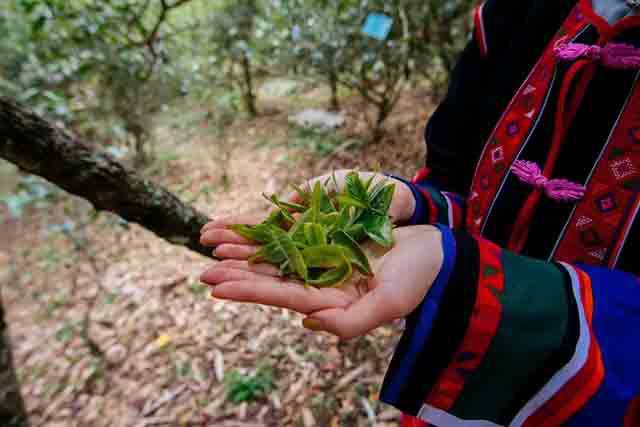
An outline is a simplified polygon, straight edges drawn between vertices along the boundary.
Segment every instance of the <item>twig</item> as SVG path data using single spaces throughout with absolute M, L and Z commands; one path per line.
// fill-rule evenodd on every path
M 163 397 L 159 399 L 148 408 L 144 409 L 142 414 L 145 418 L 149 416 L 156 412 L 159 408 L 168 403 L 176 399 L 177 397 L 188 389 L 187 385 L 182 385 L 171 392 L 167 392 Z

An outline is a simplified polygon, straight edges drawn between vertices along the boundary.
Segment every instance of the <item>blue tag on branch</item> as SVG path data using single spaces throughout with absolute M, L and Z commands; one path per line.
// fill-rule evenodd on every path
M 368 36 L 376 39 L 381 41 L 386 39 L 388 36 L 393 24 L 393 19 L 387 15 L 376 13 L 371 13 L 367 18 L 362 30 L 364 34 Z

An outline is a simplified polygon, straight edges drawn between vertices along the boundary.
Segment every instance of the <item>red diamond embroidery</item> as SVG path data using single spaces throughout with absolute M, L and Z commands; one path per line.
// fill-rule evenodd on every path
M 611 163 L 610 167 L 614 176 L 618 180 L 620 180 L 631 175 L 635 174 L 637 171 L 633 163 L 630 158 L 626 158 L 621 160 L 615 161 Z
M 590 218 L 585 216 L 582 216 L 577 220 L 576 225 L 577 228 L 582 228 L 592 223 L 594 221 Z
M 589 255 L 599 260 L 599 261 L 603 261 L 606 255 L 606 248 L 602 248 L 589 252 Z
M 494 164 L 503 160 L 504 160 L 504 151 L 502 147 L 499 147 L 491 151 L 491 156 L 493 164 Z

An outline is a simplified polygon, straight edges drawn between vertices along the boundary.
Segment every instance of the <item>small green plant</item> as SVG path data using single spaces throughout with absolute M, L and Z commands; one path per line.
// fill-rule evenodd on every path
M 195 282 L 189 286 L 189 288 L 190 292 L 194 295 L 196 296 L 200 296 L 206 294 L 209 289 L 209 287 L 205 285 Z
M 236 370 L 230 372 L 225 378 L 227 390 L 227 399 L 236 404 L 247 402 L 254 401 L 262 397 L 275 388 L 272 371 L 268 368 L 262 368 L 258 369 L 253 375 L 249 375 L 243 374 Z
M 66 325 L 62 327 L 57 331 L 56 330 L 55 336 L 56 340 L 62 343 L 66 343 L 70 341 L 71 341 L 75 334 L 75 330 L 73 326 L 69 324 L 66 324 Z
M 344 190 L 339 193 L 328 193 L 325 188 L 329 181 L 323 185 L 317 181 L 313 189 L 295 188 L 299 196 L 300 204 L 282 201 L 275 196 L 264 196 L 277 207 L 264 222 L 254 226 L 237 224 L 230 226 L 231 230 L 264 246 L 248 261 L 257 263 L 264 262 L 279 266 L 282 274 L 302 280 L 307 284 L 317 287 L 336 286 L 351 278 L 354 266 L 364 276 L 373 276 L 368 258 L 359 244 L 369 239 L 384 247 L 393 246 L 392 224 L 388 213 L 395 187 L 384 180 L 374 181 L 375 175 L 364 182 L 356 171 L 347 175 Z

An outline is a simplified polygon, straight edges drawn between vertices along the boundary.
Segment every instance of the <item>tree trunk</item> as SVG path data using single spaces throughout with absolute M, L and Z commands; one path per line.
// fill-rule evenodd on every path
M 253 79 L 250 60 L 247 54 L 243 53 L 241 62 L 243 71 L 245 89 L 244 92 L 245 105 L 248 112 L 253 116 L 257 116 L 256 99 L 254 94 L 253 85 Z
M 155 184 L 117 162 L 114 158 L 106 153 L 93 150 L 86 144 L 72 137 L 31 112 L 25 110 L 9 99 L 0 97 L 0 157 L 12 162 L 25 172 L 41 176 L 72 194 L 82 197 L 92 203 L 95 209 L 113 212 L 125 219 L 139 224 L 172 243 L 183 245 L 196 252 L 211 257 L 211 250 L 202 246 L 199 242 L 200 229 L 208 220 L 204 214 L 185 204 L 169 191 Z
M 149 161 L 145 148 L 145 138 L 143 134 L 139 133 L 134 133 L 133 138 L 134 136 L 134 142 L 135 152 L 134 163 L 136 167 L 144 167 L 148 165 Z
M 4 321 L 1 293 L 0 294 L 0 425 L 8 427 L 29 427 L 27 415 L 14 368 L 11 348 L 6 325 Z
M 331 70 L 329 74 L 329 81 L 331 92 L 331 96 L 330 107 L 331 111 L 339 111 L 340 109 L 339 101 L 338 96 L 338 77 L 335 70 Z

